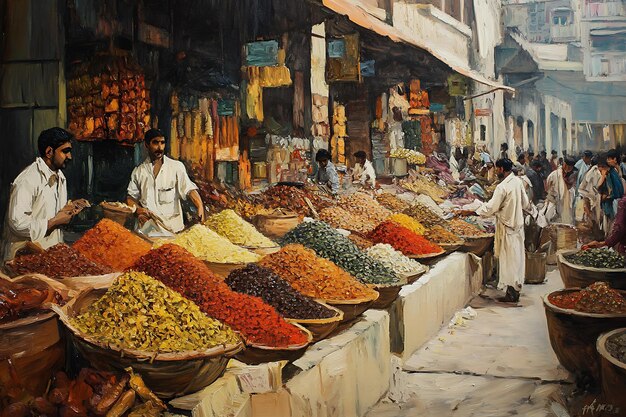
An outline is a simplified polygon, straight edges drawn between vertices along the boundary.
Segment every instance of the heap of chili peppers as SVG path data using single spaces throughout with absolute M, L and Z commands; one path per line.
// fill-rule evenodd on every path
M 390 245 L 395 249 L 401 252 L 405 255 L 423 255 L 439 253 L 443 251 L 441 247 L 428 241 L 427 239 L 396 223 L 391 221 L 385 221 L 377 226 L 368 236 L 369 239 L 377 243 L 385 243 Z
M 57 279 L 64 277 L 72 277 L 94 275 L 102 275 L 112 272 L 111 268 L 97 264 L 86 257 L 76 250 L 63 243 L 60 243 L 40 253 L 19 256 L 10 262 L 10 267 L 12 271 L 19 275 L 31 273 L 39 273 Z
M 122 271 L 129 267 L 145 254 L 151 249 L 151 245 L 119 224 L 111 220 L 105 218 L 99 222 L 96 226 L 85 233 L 78 241 L 74 243 L 73 248 L 92 261 L 110 268 L 116 271 Z
M 626 299 L 618 291 L 611 289 L 607 283 L 603 282 L 597 282 L 584 289 L 579 291 L 562 294 L 550 294 L 548 298 L 550 302 L 558 307 L 566 309 L 571 309 L 582 312 L 600 314 L 617 314 L 626 313 Z
M 181 247 L 171 244 L 167 244 L 149 252 L 134 265 L 133 269 L 147 274 L 159 280 L 169 287 L 196 303 L 202 312 L 227 324 L 240 333 L 251 343 L 274 347 L 286 347 L 292 345 L 301 345 L 307 343 L 307 336 L 299 329 L 284 320 L 274 308 L 264 303 L 262 299 L 232 291 L 225 282 L 211 272 L 203 262 Z
M 302 294 L 296 290 L 287 282 L 268 269 L 255 264 L 250 264 L 245 267 L 231 272 L 225 282 L 231 289 L 240 293 L 262 298 L 267 303 L 275 308 L 284 317 L 292 319 L 321 319 L 334 317 L 335 313 L 328 308 L 318 303 L 311 298 Z

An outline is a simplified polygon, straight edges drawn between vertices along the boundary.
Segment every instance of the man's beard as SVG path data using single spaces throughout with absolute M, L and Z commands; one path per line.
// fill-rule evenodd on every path
M 497 173 L 497 177 L 500 179 L 503 179 L 504 177 L 504 173 Z

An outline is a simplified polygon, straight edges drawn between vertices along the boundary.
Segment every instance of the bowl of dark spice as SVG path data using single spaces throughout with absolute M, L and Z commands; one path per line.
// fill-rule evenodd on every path
M 607 403 L 622 410 L 626 409 L 626 377 L 626 328 L 619 328 L 600 336 L 597 341 L 597 350 L 600 357 L 601 375 L 602 383 L 601 382 L 602 392 Z
M 621 327 L 626 327 L 626 291 L 613 289 L 603 282 L 597 282 L 584 289 L 577 288 L 558 290 L 547 295 L 543 298 L 549 336 L 552 347 L 562 366 L 579 377 L 591 377 L 599 382 L 599 359 L 595 347 L 598 336 L 603 333 Z
M 626 258 L 617 252 L 610 249 L 602 248 L 601 249 L 575 250 L 558 251 L 557 256 L 557 263 L 563 281 L 566 288 L 583 288 L 597 281 L 603 281 L 608 283 L 612 288 L 626 290 Z
M 314 342 L 324 338 L 336 328 L 343 318 L 343 312 L 335 308 L 317 301 L 297 291 L 286 281 L 281 278 L 270 269 L 254 264 L 250 264 L 243 268 L 232 271 L 224 282 L 234 291 L 261 298 L 268 304 L 274 307 L 288 322 L 300 324 L 312 333 Z

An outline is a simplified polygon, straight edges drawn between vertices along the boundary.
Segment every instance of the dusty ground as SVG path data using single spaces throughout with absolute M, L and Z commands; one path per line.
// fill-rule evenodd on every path
M 570 416 L 565 407 L 565 395 L 574 389 L 573 382 L 568 372 L 560 366 L 549 342 L 541 297 L 545 294 L 563 287 L 557 270 L 548 273 L 546 284 L 538 285 L 525 285 L 519 307 L 511 307 L 477 298 L 471 303 L 478 315 L 472 320 L 463 320 L 455 325 L 442 329 L 439 334 L 417 352 L 396 372 L 389 396 L 368 412 L 367 417 L 415 417 L 419 416 L 456 417 L 481 416 L 486 417 L 525 416 L 531 417 L 552 416 L 563 417 Z

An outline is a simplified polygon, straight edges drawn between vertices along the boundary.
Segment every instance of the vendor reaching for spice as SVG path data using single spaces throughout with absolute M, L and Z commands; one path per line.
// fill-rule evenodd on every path
M 127 192 L 127 205 L 136 207 L 136 214 L 143 232 L 148 232 L 147 220 L 158 219 L 159 224 L 162 220 L 162 225 L 154 228 L 158 230 L 164 226 L 166 230 L 175 233 L 180 232 L 184 227 L 181 201 L 189 197 L 196 208 L 201 222 L 203 222 L 205 217 L 204 205 L 198 192 L 198 187 L 191 181 L 182 163 L 165 156 L 165 148 L 166 140 L 164 135 L 159 129 L 151 129 L 145 133 L 144 140 L 149 156 L 145 161 L 133 170 Z
M 325 185 L 330 188 L 330 189 L 333 194 L 337 194 L 339 189 L 339 177 L 334 164 L 330 162 L 331 156 L 330 151 L 321 148 L 316 154 L 315 160 L 319 165 L 316 179 L 318 184 Z
M 352 174 L 354 182 L 360 182 L 360 184 L 364 186 L 367 185 L 371 187 L 371 188 L 375 188 L 376 184 L 376 174 L 373 166 L 371 161 L 367 160 L 367 154 L 363 151 L 358 151 L 353 154 L 354 158 L 355 156 L 356 164 Z
M 40 156 L 30 165 L 23 170 L 12 183 L 8 208 L 2 241 L 4 246 L 3 259 L 11 259 L 19 248 L 26 242 L 31 241 L 39 244 L 45 249 L 63 242 L 63 233 L 59 226 L 68 224 L 73 217 L 90 204 L 85 200 L 79 200 L 68 203 L 66 179 L 62 171 L 72 159 L 72 134 L 60 128 L 56 127 L 41 132 L 38 139 L 38 148 Z

